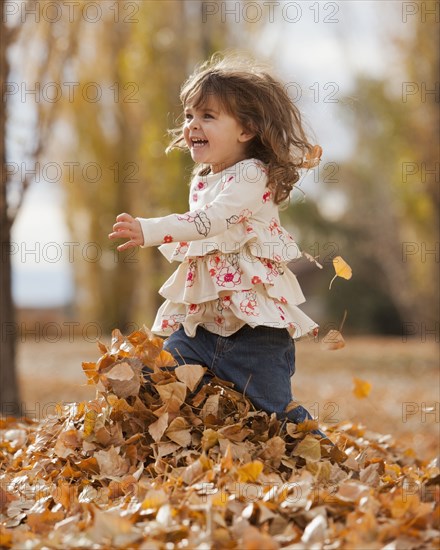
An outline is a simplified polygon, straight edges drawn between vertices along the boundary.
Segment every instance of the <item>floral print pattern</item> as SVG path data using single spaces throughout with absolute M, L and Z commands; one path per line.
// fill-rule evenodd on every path
M 240 302 L 240 310 L 245 314 L 249 316 L 259 316 L 260 312 L 259 311 L 258 304 L 256 298 L 256 294 L 253 290 L 248 292 L 246 292 L 245 299 Z
M 142 226 L 147 246 L 156 246 L 157 242 L 170 243 L 175 242 L 175 247 L 169 246 L 160 249 L 168 259 L 183 261 L 178 270 L 163 286 L 160 292 L 166 299 L 158 313 L 152 330 L 167 336 L 182 325 L 188 335 L 195 336 L 198 325 L 224 336 L 231 335 L 246 324 L 252 326 L 263 325 L 283 327 L 296 337 L 317 332 L 317 325 L 296 306 L 305 300 L 295 276 L 286 268 L 287 261 L 296 257 L 293 239 L 280 223 L 277 209 L 273 202 L 273 191 L 267 187 L 267 169 L 261 162 L 249 159 L 218 175 L 196 176 L 191 184 L 190 199 L 191 209 L 188 213 L 169 216 L 162 226 L 148 221 Z M 216 201 L 220 194 L 224 202 Z

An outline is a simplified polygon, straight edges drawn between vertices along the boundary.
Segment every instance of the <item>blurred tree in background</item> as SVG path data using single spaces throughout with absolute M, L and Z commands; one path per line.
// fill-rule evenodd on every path
M 114 13 L 108 12 L 99 24 L 82 28 L 82 46 L 66 72 L 72 80 L 81 83 L 94 83 L 107 94 L 100 101 L 92 102 L 82 93 L 74 104 L 65 104 L 65 114 L 74 137 L 61 145 L 58 140 L 52 153 L 61 161 L 78 161 L 81 166 L 90 165 L 92 176 L 94 163 L 100 176 L 91 182 L 86 172 L 64 182 L 67 193 L 67 215 L 74 241 L 87 244 L 91 254 L 75 263 L 77 289 L 76 312 L 81 320 L 98 322 L 105 333 L 118 326 L 122 331 L 133 330 L 133 325 L 150 324 L 161 299 L 156 292 L 164 280 L 164 274 L 173 269 L 156 249 L 134 250 L 119 254 L 107 238 L 117 214 L 124 212 L 143 217 L 159 216 L 174 211 L 186 211 L 188 202 L 189 157 L 175 152 L 167 158 L 164 151 L 168 143 L 167 129 L 176 125 L 175 120 L 180 113 L 179 87 L 197 63 L 225 46 L 228 39 L 212 16 L 201 26 L 203 2 L 168 1 L 160 10 L 157 2 L 140 2 L 138 12 L 115 20 Z
M 396 49 L 404 71 L 396 75 L 390 70 L 390 79 L 378 80 L 359 75 L 350 103 L 344 102 L 342 108 L 354 131 L 356 145 L 351 159 L 339 165 L 333 183 L 322 181 L 324 191 L 338 189 L 344 193 L 347 203 L 344 214 L 335 222 L 325 217 L 325 211 L 312 201 L 306 200 L 292 205 L 285 215 L 294 221 L 307 236 L 307 242 L 302 243 L 306 250 L 309 243 L 321 243 L 320 260 L 340 254 L 352 265 L 354 275 L 349 284 L 335 286 L 327 293 L 328 280 L 324 278 L 313 288 L 327 304 L 325 321 L 340 319 L 345 308 L 350 312 L 347 327 L 360 332 L 418 334 L 438 329 L 439 249 L 438 235 L 439 223 L 439 166 L 438 157 L 439 135 L 439 101 L 438 78 L 439 54 L 436 23 L 415 21 L 414 27 L 407 37 L 396 40 Z
M 15 309 L 12 298 L 12 251 L 11 232 L 12 226 L 23 203 L 25 194 L 33 180 L 32 171 L 37 163 L 47 158 L 52 132 L 59 113 L 59 103 L 34 101 L 35 121 L 32 139 L 27 143 L 23 144 L 20 134 L 12 136 L 11 128 L 15 124 L 22 124 L 26 117 L 16 105 L 16 118 L 11 120 L 10 98 L 14 96 L 19 85 L 14 79 L 18 75 L 13 70 L 10 60 L 11 51 L 15 48 L 25 48 L 26 56 L 21 68 L 36 92 L 46 82 L 61 82 L 64 64 L 73 56 L 77 45 L 78 22 L 74 21 L 67 25 L 69 32 L 59 33 L 67 30 L 53 25 L 44 19 L 36 26 L 20 25 L 20 16 L 12 22 L 6 15 L 9 8 L 16 6 L 3 3 L 1 7 L 0 36 L 0 82 L 2 93 L 0 112 L 0 152 L 1 162 L 0 195 L 0 230 L 1 252 L 0 289 L 0 323 L 1 335 L 0 358 L 0 404 L 2 408 L 2 414 L 20 416 L 20 398 L 15 366 L 17 332 L 15 318 Z M 20 149 L 20 166 L 29 166 L 30 171 L 12 170 L 10 163 L 11 152 L 15 146 Z M 19 7 L 31 11 L 36 9 L 37 2 L 33 0 L 25 0 Z M 35 55 L 40 57 L 36 63 L 34 59 Z

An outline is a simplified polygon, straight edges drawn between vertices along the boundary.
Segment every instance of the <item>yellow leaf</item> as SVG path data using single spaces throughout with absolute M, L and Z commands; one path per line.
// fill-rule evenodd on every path
M 239 477 L 239 481 L 244 483 L 249 482 L 255 482 L 259 476 L 262 472 L 264 467 L 263 463 L 257 460 L 252 462 L 251 462 L 244 465 L 237 470 Z
M 12 529 L 5 529 L 2 527 L 0 531 L 0 546 L 3 548 L 7 548 L 11 547 L 12 543 Z
M 141 506 L 142 510 L 149 509 L 155 509 L 159 508 L 163 504 L 164 504 L 168 501 L 168 497 L 166 493 L 163 489 L 150 489 L 146 494 Z
M 353 389 L 353 393 L 356 397 L 360 399 L 364 398 L 368 396 L 370 392 L 372 387 L 370 383 L 366 381 L 354 377 L 353 380 L 354 385 Z
M 292 454 L 299 456 L 307 460 L 312 462 L 320 460 L 321 456 L 321 447 L 319 441 L 311 435 L 307 435 L 304 439 L 300 441 L 293 451 Z
M 163 368 L 172 366 L 176 365 L 176 361 L 172 355 L 168 352 L 166 350 L 162 350 L 159 354 L 155 361 L 155 366 L 159 368 Z
M 345 261 L 341 256 L 336 256 L 333 260 L 333 264 L 335 271 L 335 275 L 331 281 L 329 287 L 330 290 L 335 277 L 339 277 L 343 278 L 347 280 L 351 279 L 352 275 L 352 269 Z
M 212 447 L 218 443 L 218 433 L 214 430 L 207 428 L 203 433 L 201 441 L 202 449 L 205 451 L 209 450 Z
M 96 411 L 92 410 L 88 410 L 85 415 L 84 418 L 84 437 L 88 437 L 93 433 L 96 421 L 98 415 Z

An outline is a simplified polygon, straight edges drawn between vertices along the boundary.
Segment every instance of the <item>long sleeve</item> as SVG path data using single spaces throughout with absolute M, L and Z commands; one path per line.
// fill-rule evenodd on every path
M 228 230 L 231 226 L 251 217 L 261 209 L 264 203 L 264 195 L 266 191 L 267 176 L 260 164 L 253 160 L 251 161 L 243 161 L 235 165 L 233 171 L 228 171 L 216 197 L 201 208 L 181 214 L 174 214 L 157 218 L 135 218 L 141 223 L 144 239 L 143 247 L 156 246 L 165 243 L 181 241 L 194 241 L 216 236 Z

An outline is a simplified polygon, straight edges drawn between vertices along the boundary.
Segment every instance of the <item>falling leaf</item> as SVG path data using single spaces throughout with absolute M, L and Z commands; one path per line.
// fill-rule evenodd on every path
M 48 532 L 53 529 L 54 524 L 64 519 L 64 513 L 60 511 L 53 512 L 53 511 L 46 510 L 42 512 L 30 513 L 27 516 L 27 523 L 31 530 L 35 533 L 39 534 Z
M 286 444 L 284 440 L 279 436 L 275 436 L 267 441 L 262 452 L 259 456 L 262 460 L 266 461 L 272 465 L 278 467 L 285 452 L 286 448 Z
M 352 275 L 352 269 L 345 261 L 341 256 L 336 256 L 333 260 L 333 264 L 335 271 L 335 275 L 331 281 L 329 287 L 331 289 L 332 284 L 336 277 L 340 277 L 347 280 L 351 279 Z
M 353 393 L 358 399 L 362 399 L 368 397 L 372 387 L 372 385 L 368 382 L 355 377 L 353 377 L 353 381 L 354 385 L 353 389 Z
M 331 329 L 323 338 L 321 342 L 321 347 L 326 350 L 336 350 L 344 348 L 346 344 L 344 339 L 339 330 Z
M 302 168 L 309 169 L 316 167 L 319 163 L 322 155 L 322 148 L 318 145 L 314 145 L 311 151 L 306 153 L 301 166 Z

